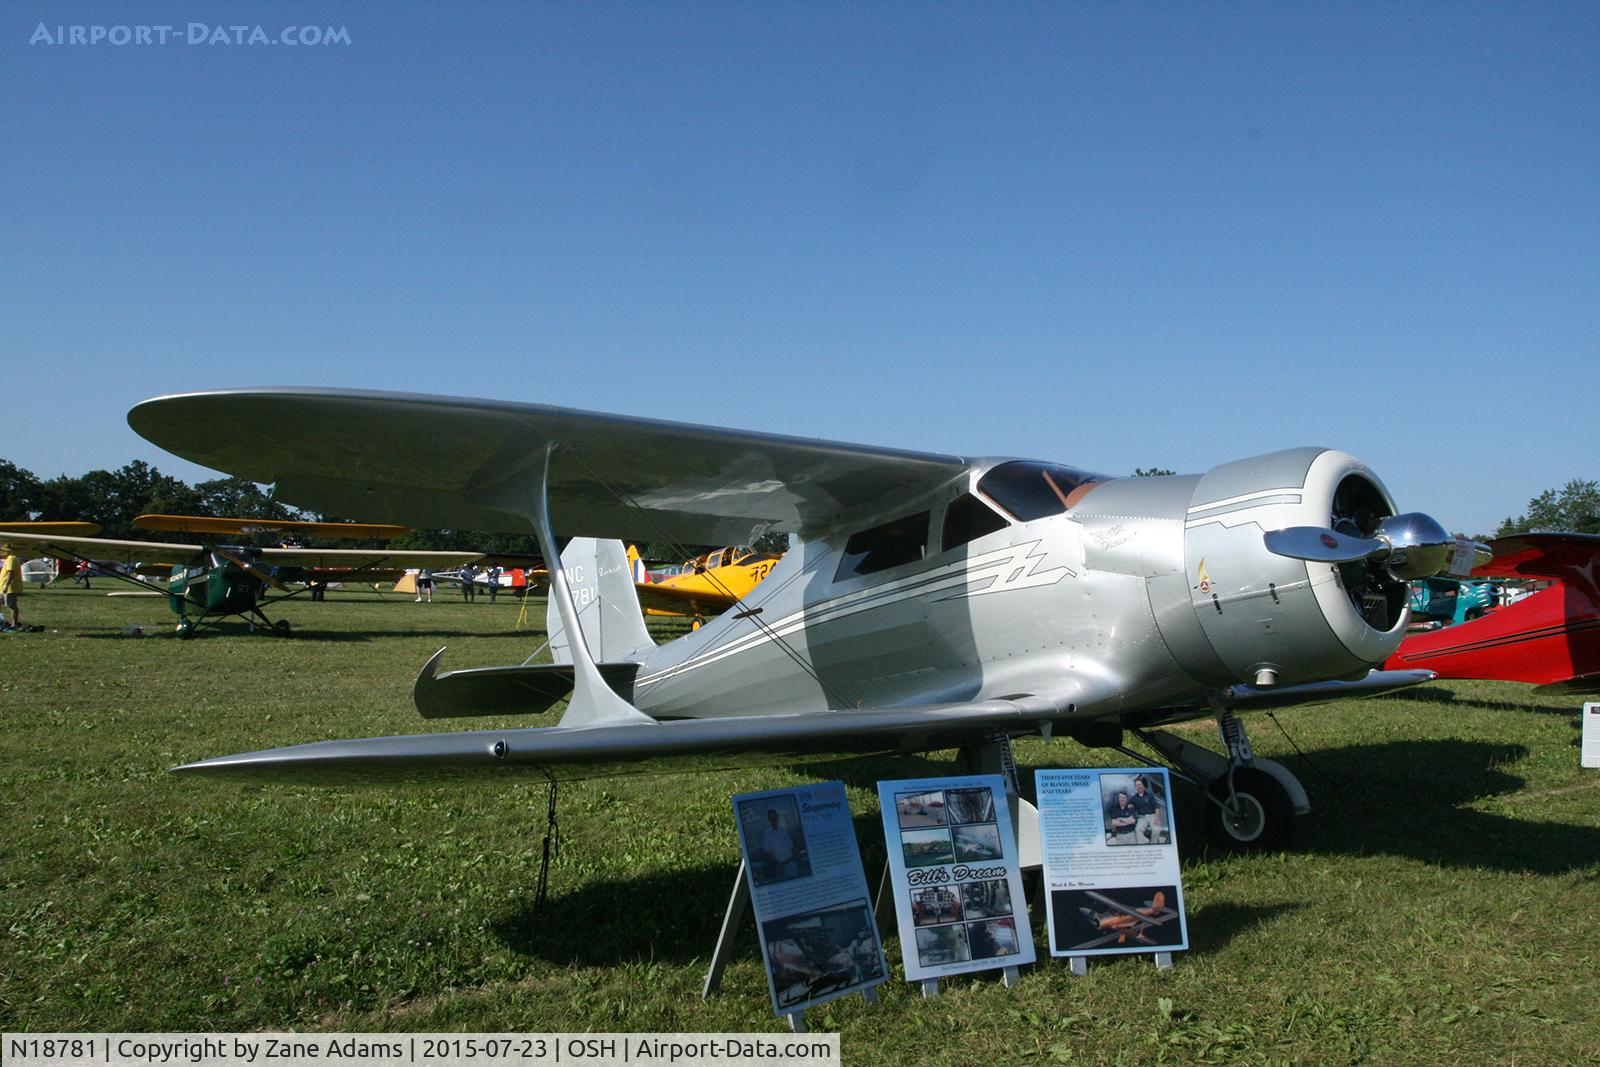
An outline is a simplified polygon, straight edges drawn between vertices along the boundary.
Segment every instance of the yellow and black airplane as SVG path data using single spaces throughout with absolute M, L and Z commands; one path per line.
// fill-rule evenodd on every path
M 698 622 L 732 608 L 755 589 L 781 558 L 781 554 L 758 552 L 743 545 L 722 548 L 674 566 L 670 572 L 651 573 L 640 560 L 637 550 L 629 547 L 629 560 L 634 570 L 636 590 L 645 612 L 652 615 L 691 616 Z

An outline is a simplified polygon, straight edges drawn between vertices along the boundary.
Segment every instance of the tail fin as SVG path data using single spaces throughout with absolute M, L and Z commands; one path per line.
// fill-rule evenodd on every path
M 655 645 L 646 628 L 635 590 L 630 562 L 621 541 L 574 537 L 560 557 L 579 617 L 585 641 L 597 663 L 618 663 L 636 660 Z M 553 599 L 547 610 L 547 627 L 553 660 L 560 665 L 573 662 L 572 651 Z

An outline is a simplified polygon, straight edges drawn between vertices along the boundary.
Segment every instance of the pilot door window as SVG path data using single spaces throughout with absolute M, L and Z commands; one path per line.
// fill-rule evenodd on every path
M 834 581 L 868 575 L 926 558 L 929 538 L 930 512 L 925 511 L 853 534 L 848 540 Z

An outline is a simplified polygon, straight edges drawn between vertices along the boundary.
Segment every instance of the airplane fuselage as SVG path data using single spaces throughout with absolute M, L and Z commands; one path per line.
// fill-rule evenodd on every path
M 938 493 L 795 546 L 744 603 L 687 636 L 649 652 L 634 684 L 633 703 L 655 718 L 794 713 L 1051 694 L 1071 704 L 1077 678 L 1109 679 L 1116 696 L 1074 711 L 1090 716 L 1191 701 L 1207 690 L 1240 683 L 1288 684 L 1349 676 L 1383 660 L 1404 633 L 1404 604 L 1392 590 L 1362 588 L 1361 572 L 1274 555 L 1262 546 L 1263 530 L 1357 520 L 1341 513 L 1392 514 L 1387 493 L 1365 467 L 1341 452 L 1302 448 L 1219 467 L 1202 476 L 1108 480 L 1066 468 L 1008 460 L 981 464 Z

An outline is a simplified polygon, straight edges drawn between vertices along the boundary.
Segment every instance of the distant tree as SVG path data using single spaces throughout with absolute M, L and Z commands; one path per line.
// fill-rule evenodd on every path
M 1525 515 L 1505 519 L 1496 533 L 1501 536 L 1534 531 L 1600 533 L 1600 481 L 1573 479 L 1559 490 L 1549 489 L 1530 499 Z
M 0 460 L 0 520 L 26 521 L 35 516 L 38 509 L 37 502 L 41 486 L 39 479 L 30 472 L 7 461 Z
M 193 488 L 199 499 L 201 513 L 209 516 L 279 520 L 296 520 L 300 518 L 299 512 L 273 499 L 254 483 L 242 478 L 228 477 L 199 483 Z
M 1159 477 L 1172 476 L 1176 474 L 1174 470 L 1162 468 L 1139 468 L 1134 471 L 1134 477 Z

